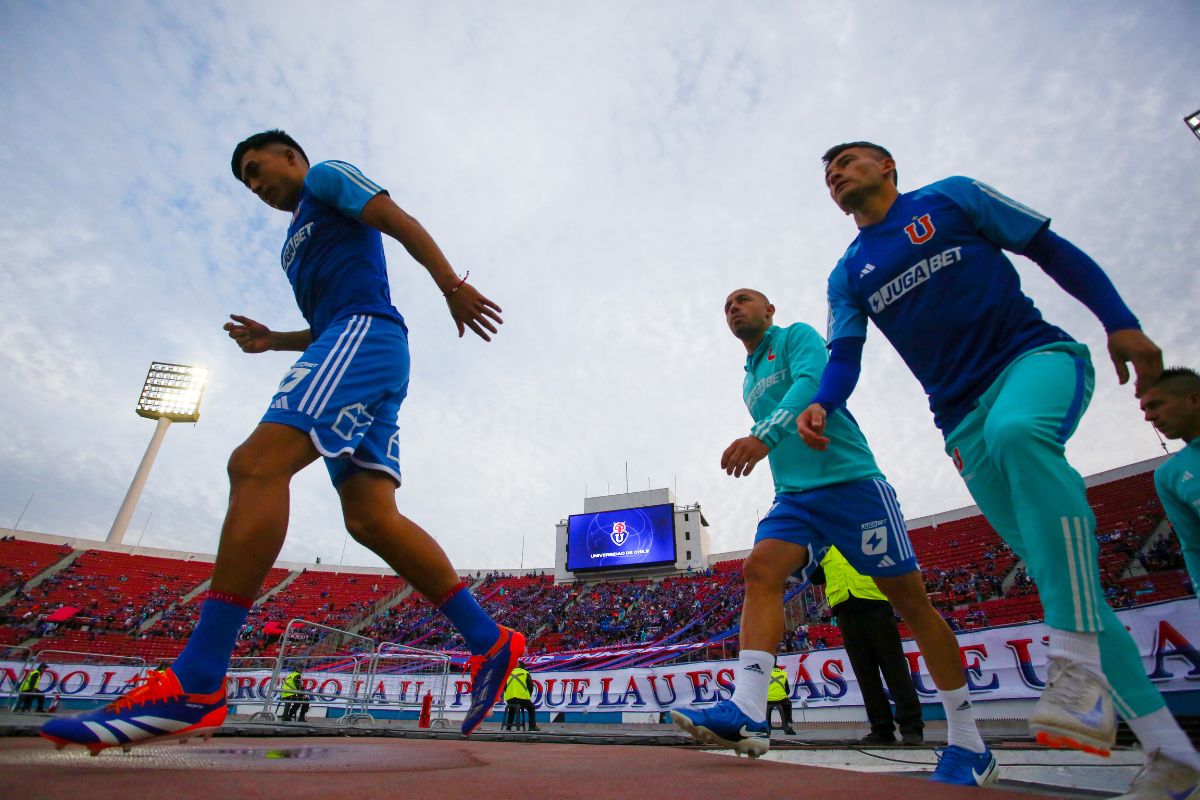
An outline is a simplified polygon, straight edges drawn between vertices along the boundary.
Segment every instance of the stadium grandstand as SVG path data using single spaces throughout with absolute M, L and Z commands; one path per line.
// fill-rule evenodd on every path
M 748 551 L 706 555 L 707 525 L 698 506 L 676 506 L 676 535 L 690 544 L 673 561 L 639 569 L 569 571 L 562 562 L 551 569 L 477 569 L 464 574 L 483 606 L 500 622 L 528 633 L 531 655 L 577 656 L 584 665 L 588 652 L 619 647 L 689 645 L 689 658 L 728 658 L 736 654 L 736 634 L 742 599 L 741 565 Z M 179 653 L 197 618 L 212 567 L 213 555 L 140 549 L 53 534 L 13 531 L 0 542 L 0 645 L 143 657 L 149 662 L 169 661 Z M 387 569 L 280 563 L 271 570 L 240 636 L 235 656 L 273 657 L 289 620 L 300 618 L 384 642 L 455 653 L 463 651 L 463 641 L 425 599 Z M 930 596 L 956 631 L 1040 620 L 1038 592 L 1021 563 L 973 506 L 907 522 Z M 1088 477 L 1088 497 L 1096 513 L 1103 586 L 1113 608 L 1127 608 L 1186 596 L 1192 591 L 1179 548 L 1155 494 L 1152 475 L 1159 458 Z M 842 642 L 819 587 L 803 586 L 788 589 L 787 631 L 781 652 L 800 653 L 838 647 Z M 594 513 L 648 499 L 637 494 L 602 498 Z

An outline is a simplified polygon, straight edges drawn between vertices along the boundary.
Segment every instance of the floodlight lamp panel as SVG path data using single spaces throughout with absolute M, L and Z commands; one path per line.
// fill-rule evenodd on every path
M 193 422 L 199 420 L 199 407 L 209 372 L 207 368 L 181 365 L 164 362 L 152 362 L 135 411 L 140 416 L 153 419 L 165 418 L 172 421 Z
M 1191 131 L 1200 139 L 1200 109 L 1183 118 Z

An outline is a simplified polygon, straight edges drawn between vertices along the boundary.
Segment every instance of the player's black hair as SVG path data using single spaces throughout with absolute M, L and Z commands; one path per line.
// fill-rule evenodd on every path
M 297 151 L 304 160 L 306 164 L 310 163 L 308 158 L 301 146 L 287 133 L 279 129 L 273 129 L 252 135 L 241 142 L 234 149 L 231 161 L 231 169 L 235 178 L 240 182 L 242 177 L 240 168 L 242 159 L 247 151 L 258 149 L 274 144 L 284 145 Z
M 1164 370 L 1152 388 L 1162 388 L 1171 394 L 1182 395 L 1200 393 L 1200 373 L 1192 369 L 1184 367 L 1173 367 Z
M 854 148 L 863 148 L 871 150 L 884 157 L 895 160 L 891 153 L 885 148 L 879 145 L 864 140 L 840 144 L 835 146 L 826 151 L 822 158 L 823 165 L 827 168 L 832 161 L 839 155 L 846 150 Z M 893 169 L 892 174 L 893 183 L 898 186 L 898 169 Z

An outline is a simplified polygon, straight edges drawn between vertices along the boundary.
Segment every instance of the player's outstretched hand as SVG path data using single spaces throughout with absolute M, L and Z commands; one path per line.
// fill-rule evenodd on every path
M 735 440 L 724 452 L 721 461 L 721 466 L 730 476 L 739 477 L 750 474 L 756 464 L 768 455 L 769 450 L 765 443 L 752 435 Z
M 498 331 L 497 325 L 504 323 L 499 314 L 502 310 L 497 304 L 484 296 L 470 284 L 464 282 L 446 298 L 452 316 L 457 326 L 460 339 L 464 335 L 467 327 L 485 341 L 491 341 L 489 334 L 495 335 Z
M 233 314 L 229 315 L 233 322 L 226 322 L 222 328 L 227 331 L 230 338 L 236 342 L 243 352 L 250 353 L 261 353 L 271 349 L 271 331 L 263 324 L 244 316 Z
M 807 446 L 818 451 L 824 451 L 831 440 L 823 435 L 826 423 L 826 413 L 824 407 L 817 403 L 813 403 L 798 416 L 796 422 L 797 432 Z
M 1137 329 L 1116 330 L 1108 336 L 1107 344 L 1109 353 L 1115 367 L 1120 384 L 1125 385 L 1131 376 L 1127 364 L 1132 363 L 1135 375 L 1135 395 L 1140 397 L 1156 383 L 1163 370 L 1162 351 L 1143 332 Z

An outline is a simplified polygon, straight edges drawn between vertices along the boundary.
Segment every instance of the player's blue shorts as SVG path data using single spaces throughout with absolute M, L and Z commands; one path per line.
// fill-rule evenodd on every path
M 386 472 L 399 486 L 401 480 L 397 415 L 408 388 L 410 362 L 406 329 L 397 321 L 366 315 L 356 315 L 330 325 L 304 352 L 284 377 L 262 421 L 287 425 L 308 433 L 324 460 L 335 487 L 360 468 Z
M 883 479 L 862 479 L 800 492 L 779 493 L 765 518 L 759 524 L 754 543 L 767 539 L 779 539 L 807 547 L 809 552 L 809 562 L 794 574 L 801 579 L 807 579 L 816 568 L 829 546 L 835 546 L 860 574 L 872 576 L 897 576 L 917 570 L 918 566 L 894 489 Z

